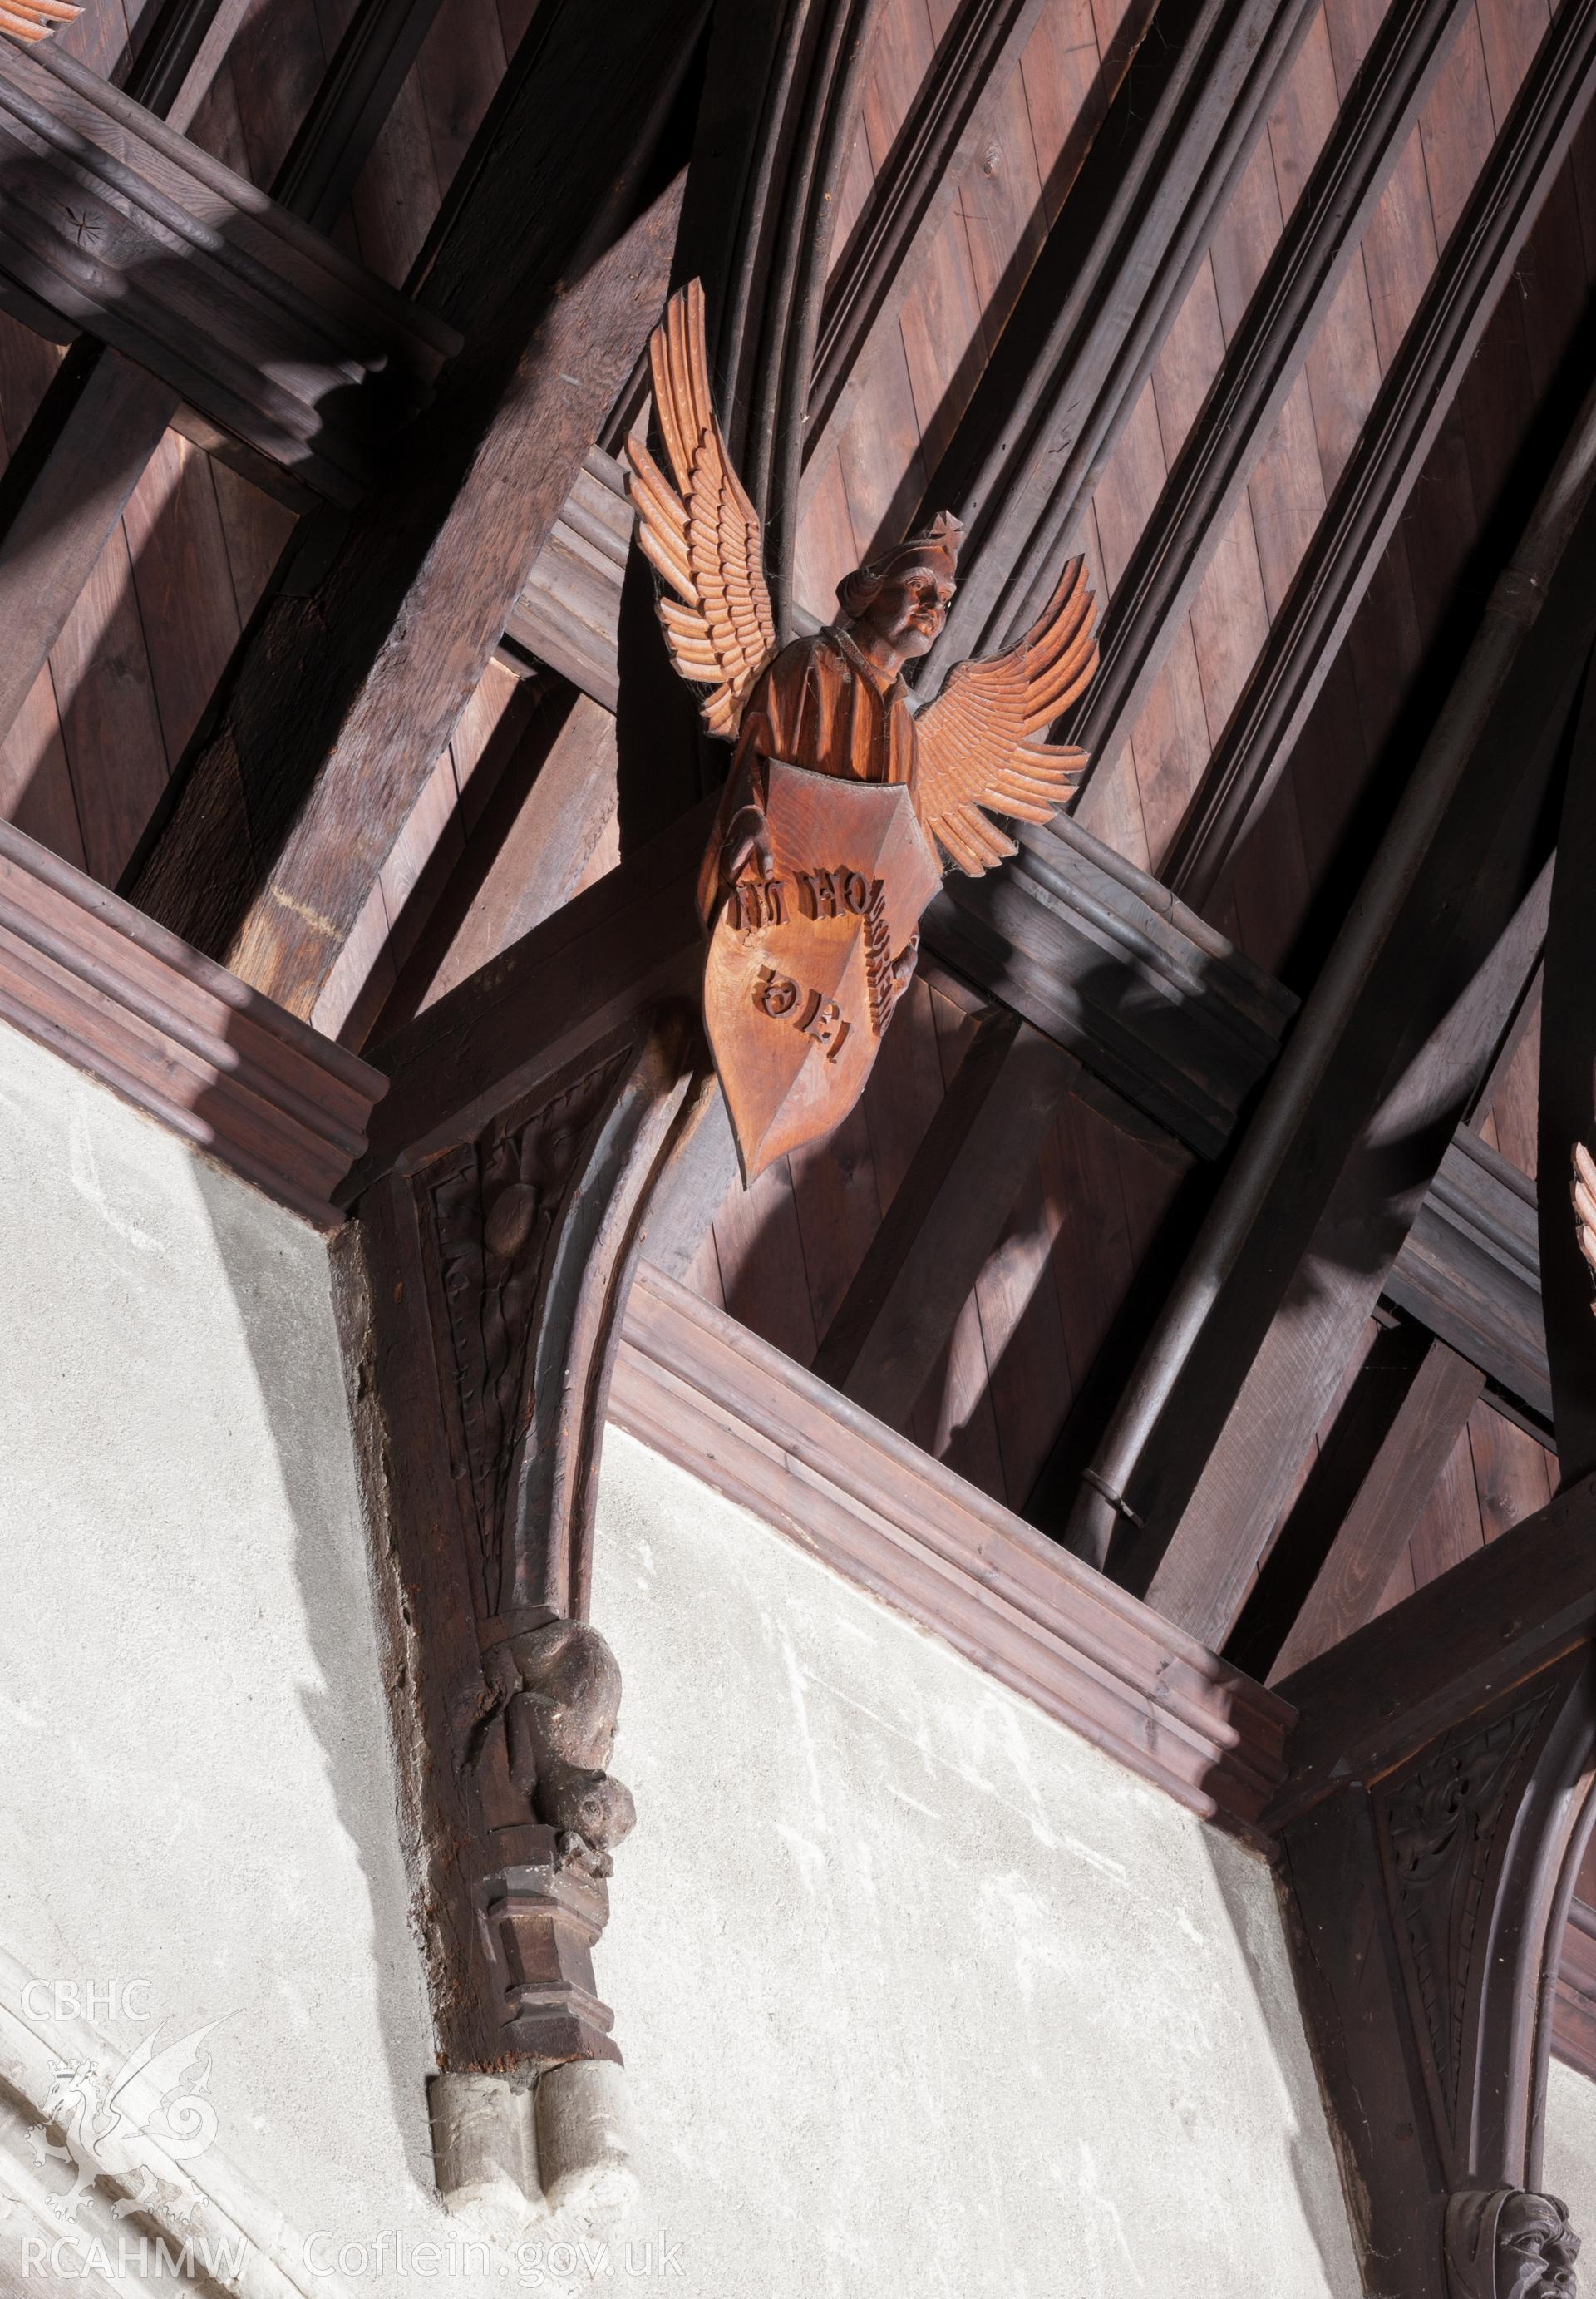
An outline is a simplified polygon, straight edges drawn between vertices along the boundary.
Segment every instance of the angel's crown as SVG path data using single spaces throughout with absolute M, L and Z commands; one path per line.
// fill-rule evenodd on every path
M 929 528 L 913 535 L 847 576 L 838 586 L 838 598 L 846 613 L 858 613 L 886 582 L 922 569 L 952 581 L 963 534 L 963 523 L 948 512 L 938 514 Z

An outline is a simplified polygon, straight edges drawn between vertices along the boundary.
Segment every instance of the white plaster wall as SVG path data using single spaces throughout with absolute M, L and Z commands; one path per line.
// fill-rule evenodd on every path
M 900 2299 L 905 2293 L 1062 2299 L 1146 2289 L 1304 2299 L 1359 2290 L 1336 2172 L 1294 2005 L 1271 1881 L 1261 1865 L 737 1509 L 612 1432 L 604 1477 L 595 1613 L 619 1650 L 627 1686 L 618 1769 L 638 1792 L 641 1823 L 622 1854 L 600 1973 L 628 2055 L 649 2195 L 631 2240 L 614 2248 L 600 2288 L 674 2288 L 711 2299 Z M 0 1380 L 6 1465 L 0 1489 L 0 2000 L 27 1974 L 70 1987 L 146 1985 L 94 2024 L 128 2051 L 161 2019 L 169 2042 L 208 2023 L 219 2151 L 285 2215 L 288 2253 L 314 2229 L 387 2251 L 351 2256 L 346 2291 L 535 2287 L 542 2267 L 394 2272 L 394 2243 L 448 2235 L 430 2193 L 424 2097 L 430 2037 L 406 1911 L 375 1633 L 321 1241 L 35 1046 L 0 1028 Z M 0 2291 L 25 2216 L 0 2200 Z M 292 2280 L 311 2294 L 338 2287 L 302 2264 Z
M 1550 2062 L 1542 2185 L 1544 2190 L 1560 2197 L 1567 2205 L 1574 2228 L 1596 2260 L 1596 2083 L 1554 2058 Z M 1582 2262 L 1582 2277 L 1588 2279 L 1592 2262 Z
M 208 2024 L 218 2145 L 301 2228 L 434 2234 L 424 2090 L 431 2038 L 396 1833 L 384 1698 L 323 1240 L 46 1051 L 0 1025 L 0 1951 L 46 1987 L 29 2004 L 69 2012 L 97 1986 L 94 2027 L 130 2052 L 161 2022 L 165 2043 Z
M 1360 2291 L 1336 2171 L 1294 1997 L 1274 1886 L 1261 1863 L 766 1528 L 612 1429 L 607 1445 L 594 1609 L 619 1653 L 626 1688 L 616 1768 L 638 1794 L 640 1830 L 621 1853 L 600 1974 L 625 2045 L 659 2224 L 682 2239 L 694 2289 L 724 2299 L 773 2293 L 1073 2299 L 1147 2289 L 1203 2299 L 1266 2288 L 1278 2299 Z

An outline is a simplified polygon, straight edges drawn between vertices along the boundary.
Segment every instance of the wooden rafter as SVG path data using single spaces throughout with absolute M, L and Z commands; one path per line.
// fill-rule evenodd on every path
M 1162 869 L 1181 897 L 1199 906 L 1208 900 L 1279 781 L 1370 585 L 1443 421 L 1596 89 L 1596 7 L 1588 0 L 1564 0 L 1415 313 L 1248 681 L 1224 728 Z
M 1226 353 L 1198 421 L 1176 461 L 1105 614 L 1099 674 L 1071 719 L 1071 736 L 1087 749 L 1095 765 L 1076 811 L 1088 826 L 1098 809 L 1090 790 L 1111 776 L 1260 458 L 1451 47 L 1470 12 L 1468 0 L 1398 0 L 1387 13 Z
M 1302 0 L 1249 0 L 1240 7 L 1211 0 L 1179 0 L 1159 10 L 1157 36 L 1139 46 L 925 495 L 927 510 L 956 509 L 968 527 L 958 594 L 943 636 L 922 667 L 927 688 L 959 658 L 1005 642 L 1033 618 L 1093 491 L 1175 320 L 1224 203 L 1247 160 L 1311 18 Z
M 183 385 L 94 336 L 85 336 L 72 346 L 0 482 L 0 730 L 12 726 L 127 503 L 169 426 L 182 418 Z M 123 95 L 175 129 L 189 127 L 238 23 L 240 0 L 168 0 L 128 70 Z M 316 178 L 319 167 L 358 171 L 381 122 L 375 103 L 351 125 L 318 100 L 291 156 Z M 303 214 L 297 186 L 279 178 L 275 195 L 290 214 Z M 239 183 L 234 195 L 244 208 L 259 204 L 253 188 Z M 267 398 L 267 381 L 258 376 L 252 398 Z M 373 63 L 376 39 L 367 39 L 362 59 Z M 381 10 L 390 33 L 394 12 Z M 343 372 L 331 388 L 348 388 Z
M 939 222 L 988 138 L 989 122 L 1040 13 L 1041 0 L 974 0 L 954 15 L 927 79 L 872 187 L 868 201 L 827 282 L 808 398 L 803 453 L 806 466 L 821 462 L 841 425 L 879 326 L 907 300 L 935 240 Z
M 411 286 L 468 338 L 411 446 L 415 481 L 339 529 L 302 521 L 281 585 L 259 614 L 214 703 L 211 728 L 180 767 L 173 812 L 132 875 L 133 898 L 290 1008 L 308 1015 L 464 703 L 475 688 L 596 433 L 657 313 L 670 261 L 680 189 L 665 192 L 633 222 L 699 18 L 693 0 L 633 0 L 632 37 L 567 0 L 539 38 L 525 46 L 465 164 Z
M 1229 1647 L 1230 1656 L 1262 1682 L 1290 1675 L 1371 1619 L 1402 1556 L 1411 1531 L 1484 1385 L 1479 1368 L 1419 1328 L 1398 1323 L 1378 1334 L 1241 1619 Z
M 1345 930 L 1299 1021 L 1094 1467 L 1100 1489 L 1077 1508 L 1072 1537 L 1090 1543 L 1125 1527 L 1125 1568 L 1178 1618 L 1228 1635 L 1267 1543 L 1291 1468 L 1302 1457 L 1350 1352 L 1349 1320 L 1360 1329 L 1538 955 L 1543 923 L 1524 894 L 1545 852 L 1540 817 L 1596 621 L 1588 445 L 1596 430 L 1595 403 L 1584 410 L 1487 612 Z M 1520 769 L 1505 779 L 1500 760 L 1510 748 Z

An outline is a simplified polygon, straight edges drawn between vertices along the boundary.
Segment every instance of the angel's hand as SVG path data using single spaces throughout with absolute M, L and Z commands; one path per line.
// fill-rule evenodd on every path
M 774 873 L 767 818 L 761 807 L 752 801 L 740 808 L 732 818 L 722 842 L 720 865 L 723 880 L 729 886 L 733 885 L 752 860 L 760 878 L 770 878 Z
M 915 971 L 920 943 L 920 933 L 916 927 L 903 950 L 892 963 L 892 1007 L 893 1010 L 909 987 Z

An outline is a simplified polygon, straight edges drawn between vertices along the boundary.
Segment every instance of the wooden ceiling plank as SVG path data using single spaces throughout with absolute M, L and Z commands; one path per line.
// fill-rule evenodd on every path
M 924 499 L 928 509 L 956 508 L 970 528 L 958 593 L 944 635 L 925 663 L 927 691 L 952 663 L 1017 629 L 1031 592 L 1055 580 L 1057 565 L 1178 311 L 1217 216 L 1253 147 L 1313 11 L 1297 0 L 1253 0 L 1235 8 L 1203 0 L 1165 0 L 1157 37 L 1141 42 Z
M 0 482 L 0 739 L 12 727 L 178 407 L 177 394 L 163 382 L 114 351 L 82 338 L 70 349 Z
M 982 1025 L 955 1076 L 814 1362 L 816 1374 L 890 1426 L 903 1428 L 989 1256 L 1079 1069 L 1074 1058 L 1016 1017 L 1006 1016 Z
M 309 1013 L 430 768 L 492 655 L 515 602 L 662 302 L 681 195 L 679 184 L 625 225 L 691 47 L 694 0 L 632 0 L 631 34 L 575 4 L 565 6 L 508 79 L 418 266 L 415 286 L 470 336 L 409 446 L 410 483 L 343 524 L 329 514 L 302 522 L 276 591 L 262 608 L 216 700 L 208 735 L 185 761 L 177 803 L 135 875 L 136 900 L 295 1010 Z
M 1224 730 L 1163 868 L 1170 885 L 1194 905 L 1206 903 L 1269 799 L 1378 571 L 1412 488 L 1596 89 L 1596 6 L 1589 0 L 1566 0 L 1386 377 L 1247 686 Z
M 1181 1617 L 1201 1618 L 1228 1635 L 1276 1519 L 1282 1465 L 1301 1460 L 1346 1351 L 1336 1354 L 1355 1302 L 1359 1332 L 1469 1094 L 1539 954 L 1545 869 L 1525 898 L 1543 834 L 1540 817 L 1596 624 L 1596 397 L 1586 403 L 1493 596 L 1356 902 L 1255 1113 L 1094 1466 L 1101 1489 L 1086 1492 L 1071 1522 L 1075 1539 L 1097 1542 L 1125 1523 L 1124 1569 Z M 1510 750 L 1519 771 L 1504 778 L 1500 759 Z
M 1277 1683 L 1370 1620 L 1420 1515 L 1484 1387 L 1484 1374 L 1441 1341 L 1401 1324 L 1379 1334 L 1242 1616 L 1228 1656 L 1261 1681 Z
M 414 996 L 414 1010 L 424 1010 L 550 917 L 571 899 L 616 804 L 614 718 L 589 698 L 566 689 L 537 704 L 478 823 L 469 834 L 462 875 L 475 895 L 439 952 L 429 936 L 417 954 L 428 978 L 411 984 L 401 977 L 401 994 Z
M 992 120 L 1041 12 L 1042 0 L 974 0 L 958 12 L 872 187 L 865 210 L 831 270 L 821 316 L 804 449 L 806 465 L 829 453 L 850 410 L 848 386 L 864 373 L 866 350 L 883 319 L 908 300 L 964 177 L 989 137 Z
M 1483 1398 L 1469 1415 L 1468 1434 L 1485 1541 L 1498 1539 L 1547 1505 L 1557 1481 L 1557 1460 L 1543 1442 L 1508 1418 L 1489 1400 Z
M 1395 0 L 1227 349 L 1223 366 L 1104 617 L 1101 666 L 1092 686 L 1071 719 L 1071 737 L 1088 751 L 1095 765 L 1075 811 L 1091 827 L 1094 783 L 1107 779 L 1164 660 L 1174 632 L 1197 596 L 1205 569 L 1246 494 L 1246 487 L 1415 121 L 1472 7 L 1472 0 Z
M 128 499 L 178 408 L 178 394 L 111 347 L 81 336 L 69 351 L 0 485 L 0 741 L 12 726 Z M 144 37 L 122 82 L 126 95 L 181 131 L 187 129 L 248 0 L 167 0 Z

